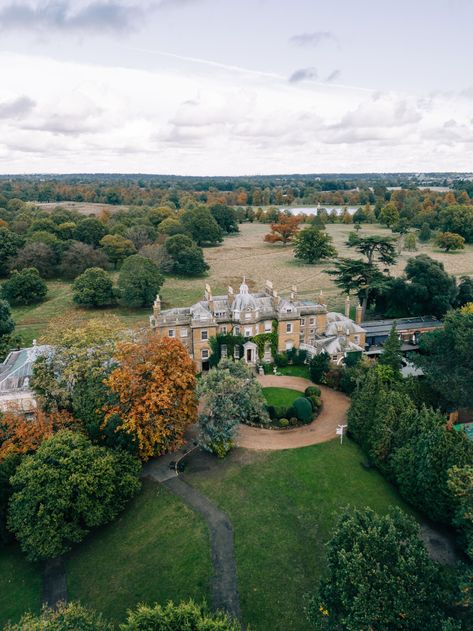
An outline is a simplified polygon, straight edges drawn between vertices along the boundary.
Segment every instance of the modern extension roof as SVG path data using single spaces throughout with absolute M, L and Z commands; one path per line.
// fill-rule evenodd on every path
M 421 316 L 417 317 L 368 321 L 362 322 L 362 326 L 368 336 L 389 334 L 389 333 L 394 323 L 397 331 L 414 331 L 425 328 L 439 328 L 443 327 L 443 323 L 433 316 Z

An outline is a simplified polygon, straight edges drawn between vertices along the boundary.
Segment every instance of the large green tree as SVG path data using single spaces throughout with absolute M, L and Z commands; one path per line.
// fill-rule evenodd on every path
M 5 276 L 8 274 L 10 261 L 17 253 L 24 243 L 24 238 L 6 228 L 0 226 L 0 276 Z
M 447 583 L 439 566 L 430 560 L 419 534 L 419 527 L 414 519 L 396 508 L 386 515 L 378 515 L 369 508 L 361 510 L 346 511 L 340 518 L 334 533 L 328 545 L 328 570 L 320 585 L 318 592 L 309 602 L 307 612 L 309 620 L 316 629 L 331 631 L 358 631 L 368 629 L 375 631 L 413 631 L 440 630 L 448 620 L 450 612 L 450 601 Z
M 165 251 L 171 262 L 171 270 L 174 274 L 186 276 L 199 276 L 205 273 L 210 268 L 205 261 L 202 248 L 195 244 L 189 236 L 182 234 L 177 234 L 168 238 L 164 245 Z
M 322 260 L 336 256 L 337 253 L 332 244 L 332 238 L 326 233 L 314 226 L 303 229 L 297 233 L 293 240 L 294 244 L 294 257 L 310 264 L 314 264 Z
M 43 442 L 35 454 L 24 457 L 11 480 L 13 491 L 9 505 L 8 524 L 18 540 L 22 549 L 30 560 L 54 558 L 70 550 L 73 544 L 80 542 L 91 529 L 111 521 L 124 507 L 126 503 L 140 488 L 140 466 L 137 460 L 124 452 L 111 450 L 93 445 L 81 434 L 63 430 Z
M 199 245 L 214 245 L 220 243 L 223 239 L 223 234 L 221 229 L 209 209 L 205 207 L 199 206 L 199 207 L 187 210 L 183 214 L 181 218 L 182 223 L 190 234 L 195 242 Z
M 391 367 L 394 372 L 399 374 L 399 372 L 402 366 L 401 341 L 397 332 L 395 323 L 393 325 L 389 335 L 383 346 L 383 351 L 379 358 L 379 363 Z
M 397 256 L 394 238 L 375 235 L 365 237 L 352 233 L 352 237 L 348 240 L 347 245 L 353 248 L 366 257 L 366 261 L 362 259 L 339 258 L 335 264 L 335 269 L 327 270 L 328 274 L 334 277 L 335 284 L 347 293 L 353 291 L 358 294 L 362 308 L 362 318 L 364 319 L 370 299 L 370 295 L 373 290 L 380 291 L 390 278 L 379 269 L 379 265 L 390 266 L 396 262 Z
M 114 264 L 115 268 L 118 268 L 126 258 L 136 253 L 136 250 L 134 244 L 131 240 L 124 237 L 119 234 L 110 234 L 105 236 L 100 240 L 100 245 L 103 251 L 110 261 Z
M 439 219 L 441 228 L 445 232 L 451 232 L 462 236 L 468 244 L 473 242 L 473 207 L 469 205 L 450 205 L 441 211 Z
M 210 211 L 215 220 L 223 232 L 228 234 L 231 233 L 235 233 L 239 231 L 238 220 L 236 212 L 232 207 L 222 204 L 215 204 L 210 207 Z
M 94 246 L 98 246 L 102 238 L 107 234 L 107 230 L 103 223 L 94 217 L 89 217 L 80 221 L 75 229 L 74 238 L 79 241 Z
M 48 290 L 47 284 L 40 276 L 37 268 L 26 268 L 20 271 L 13 270 L 8 280 L 1 286 L 1 294 L 12 306 L 27 305 L 41 302 L 46 298 Z
M 72 241 L 67 249 L 63 254 L 59 270 L 62 277 L 68 279 L 74 279 L 81 274 L 87 269 L 92 267 L 106 269 L 110 265 L 106 255 L 102 251 L 98 250 L 87 244 L 77 241 Z
M 128 307 L 148 307 L 152 305 L 156 297 L 159 292 L 164 280 L 157 265 L 151 259 L 138 255 L 134 255 L 125 259 L 119 274 L 118 287 L 120 294 L 120 303 Z
M 79 276 L 75 280 L 73 284 L 73 300 L 77 305 L 93 308 L 111 306 L 115 301 L 115 296 L 112 279 L 108 273 L 100 268 L 91 267 L 87 269 Z
M 15 324 L 11 316 L 11 312 L 9 303 L 5 300 L 0 299 L 0 337 L 7 336 L 12 333 L 15 327 Z
M 415 356 L 415 363 L 421 367 L 430 386 L 442 396 L 447 402 L 456 407 L 460 406 L 473 407 L 473 355 L 471 351 L 473 347 L 473 314 L 455 311 L 447 314 L 444 323 L 445 328 L 423 335 L 420 341 L 420 354 Z

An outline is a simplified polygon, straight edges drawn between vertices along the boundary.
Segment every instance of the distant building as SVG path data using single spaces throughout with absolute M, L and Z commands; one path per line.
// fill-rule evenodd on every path
M 33 370 L 33 365 L 37 358 L 50 352 L 51 346 L 35 346 L 10 352 L 6 359 L 0 366 L 0 412 L 15 411 L 23 413 L 31 413 L 36 407 L 36 403 L 35 394 L 30 387 L 30 381 Z
M 254 365 L 260 361 L 272 362 L 270 343 L 266 344 L 263 358 L 258 358 L 258 348 L 251 338 L 262 333 L 271 333 L 274 321 L 278 335 L 278 353 L 295 348 L 306 349 L 311 355 L 326 351 L 334 361 L 340 360 L 348 350 L 362 351 L 365 343 L 365 331 L 359 324 L 361 317 L 361 307 L 357 307 L 357 323 L 349 318 L 349 300 L 347 299 L 344 315 L 327 311 L 321 291 L 318 302 L 299 298 L 294 286 L 288 299 L 280 297 L 270 281 L 266 281 L 264 292 L 251 293 L 244 279 L 236 295 L 230 286 L 226 295 L 213 296 L 210 286 L 206 285 L 204 299 L 189 307 L 162 310 L 159 295 L 154 303 L 153 314 L 150 318 L 150 326 L 161 337 L 177 338 L 185 345 L 198 370 L 208 370 L 211 351 L 209 340 L 219 334 L 241 335 L 248 340 L 240 348 L 236 346 L 235 355 L 244 359 L 246 363 Z M 222 344 L 221 355 L 225 357 L 227 350 Z

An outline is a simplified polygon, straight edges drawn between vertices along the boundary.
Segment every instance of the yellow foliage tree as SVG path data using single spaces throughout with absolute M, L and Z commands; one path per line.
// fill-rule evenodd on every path
M 119 367 L 114 369 L 105 383 L 117 396 L 119 402 L 106 408 L 104 426 L 118 415 L 122 421 L 116 429 L 132 434 L 137 444 L 140 458 L 145 461 L 152 457 L 174 450 L 182 444 L 186 428 L 196 421 L 197 409 L 195 370 L 193 363 L 185 348 L 178 340 L 169 338 L 158 339 L 154 334 L 150 333 L 141 341 L 119 343 L 115 357 Z

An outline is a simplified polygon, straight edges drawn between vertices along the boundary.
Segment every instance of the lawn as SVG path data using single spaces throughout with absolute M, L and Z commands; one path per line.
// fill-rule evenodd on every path
M 178 600 L 190 598 L 210 601 L 210 588 L 211 566 L 208 529 L 202 519 L 159 484 L 146 481 L 143 490 L 131 503 L 121 517 L 109 525 L 93 533 L 71 553 L 66 563 L 69 599 L 77 599 L 103 613 L 106 617 L 118 622 L 123 620 L 127 609 L 141 602 L 165 602 L 170 599 Z
M 305 378 L 310 380 L 309 367 L 306 365 L 289 365 L 284 367 L 278 367 L 277 372 L 283 375 L 299 377 Z
M 325 545 L 341 510 L 348 505 L 359 507 L 369 506 L 383 514 L 392 505 L 404 505 L 394 490 L 375 470 L 365 470 L 361 464 L 363 456 L 355 444 L 348 440 L 342 446 L 336 441 L 306 448 L 266 453 L 235 450 L 226 461 L 208 460 L 207 465 L 201 462 L 191 463 L 185 475 L 189 482 L 199 488 L 229 514 L 234 526 L 239 585 L 244 620 L 255 631 L 279 630 L 304 631 L 308 629 L 303 613 L 303 594 L 314 591 L 325 568 Z
M 287 408 L 291 406 L 296 399 L 303 396 L 303 392 L 297 390 L 286 388 L 268 387 L 263 389 L 263 393 L 268 404 L 276 407 L 279 406 Z
M 3 628 L 7 621 L 17 622 L 23 613 L 28 610 L 38 613 L 41 605 L 41 572 L 38 564 L 28 562 L 18 547 L 11 545 L 0 549 L 0 628 Z

